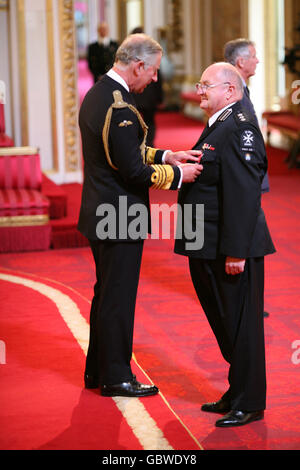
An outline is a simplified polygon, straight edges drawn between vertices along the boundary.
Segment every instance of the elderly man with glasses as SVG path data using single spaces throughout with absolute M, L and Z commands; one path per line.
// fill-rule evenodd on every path
M 204 205 L 204 243 L 200 249 L 188 249 L 184 237 L 175 241 L 175 253 L 188 257 L 192 281 L 200 302 L 218 342 L 223 357 L 230 365 L 228 378 L 229 388 L 217 402 L 203 404 L 202 411 L 227 414 L 215 422 L 218 427 L 240 426 L 263 418 L 266 404 L 266 381 L 263 313 L 264 307 L 264 256 L 275 251 L 261 206 L 261 183 L 267 168 L 266 152 L 262 135 L 255 119 L 240 105 L 243 94 L 243 82 L 235 67 L 227 63 L 216 63 L 206 69 L 196 87 L 201 99 L 200 106 L 208 115 L 208 123 L 194 148 L 202 151 L 203 171 L 193 184 L 181 186 L 179 200 L 183 213 L 183 221 L 186 207 L 193 206 L 191 221 L 193 228 L 198 224 L 196 205 Z

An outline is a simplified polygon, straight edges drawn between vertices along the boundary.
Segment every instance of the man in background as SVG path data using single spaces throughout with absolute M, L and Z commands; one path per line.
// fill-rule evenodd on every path
M 259 61 L 256 54 L 256 48 L 254 42 L 243 38 L 232 40 L 226 43 L 224 47 L 224 56 L 225 60 L 234 66 L 240 74 L 242 78 L 244 87 L 244 93 L 241 102 L 242 106 L 250 112 L 255 118 L 258 124 L 257 118 L 253 104 L 250 98 L 250 92 L 247 85 L 249 78 L 255 75 L 257 65 Z M 262 183 L 262 193 L 269 192 L 269 185 L 268 174 L 266 173 Z
M 259 125 L 256 113 L 252 102 L 250 98 L 250 92 L 247 83 L 251 77 L 255 75 L 257 65 L 259 61 L 257 57 L 255 43 L 247 39 L 239 38 L 226 43 L 224 47 L 224 59 L 235 67 L 242 77 L 244 90 L 243 97 L 241 101 L 242 106 L 255 118 L 258 126 Z M 262 182 L 261 192 L 264 193 L 269 192 L 270 188 L 268 175 L 267 171 Z M 264 313 L 264 317 L 269 317 L 269 313 L 265 311 Z
M 109 28 L 106 22 L 101 22 L 98 27 L 98 41 L 95 42 L 89 45 L 87 54 L 88 66 L 93 76 L 95 83 L 111 68 L 114 62 L 115 54 L 117 50 L 118 46 L 117 42 L 110 39 L 109 34 Z

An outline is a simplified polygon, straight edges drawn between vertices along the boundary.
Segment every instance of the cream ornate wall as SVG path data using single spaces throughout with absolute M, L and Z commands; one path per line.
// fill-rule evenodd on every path
M 7 100 L 7 128 L 18 145 L 31 145 L 40 147 L 42 167 L 55 182 L 81 181 L 81 153 L 78 124 L 77 53 L 75 41 L 74 0 L 0 0 L 0 78 L 6 82 Z M 257 42 L 258 54 L 261 61 L 250 84 L 255 92 L 253 96 L 259 112 L 278 103 L 278 62 L 276 37 L 277 33 L 275 7 L 281 0 L 143 0 L 144 26 L 146 32 L 159 39 L 162 30 L 168 39 L 166 46 L 167 56 L 172 60 L 175 73 L 169 87 L 170 99 L 179 104 L 180 91 L 193 88 L 205 67 L 214 61 L 222 59 L 223 44 L 228 40 L 238 36 L 247 36 Z M 299 0 L 284 0 L 285 46 L 290 47 L 299 41 Z M 102 0 L 101 14 L 109 23 L 112 37 L 120 40 L 120 16 L 118 10 L 118 0 Z M 99 13 L 99 0 L 89 0 L 92 12 Z M 286 71 L 286 88 L 288 92 L 295 77 Z M 96 29 L 97 19 L 93 17 L 92 26 Z
M 39 148 L 42 168 L 58 183 L 72 181 L 81 181 L 81 155 L 77 122 L 78 108 L 77 77 L 77 59 L 75 41 L 74 13 L 72 0 L 9 0 L 9 19 L 10 23 L 9 36 L 11 55 L 10 59 L 11 67 L 10 82 L 12 109 L 12 130 L 16 145 L 31 145 Z

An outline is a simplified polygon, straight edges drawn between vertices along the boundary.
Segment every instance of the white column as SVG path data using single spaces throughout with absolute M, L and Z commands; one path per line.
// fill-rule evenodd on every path
M 144 29 L 145 33 L 151 36 L 155 39 L 157 39 L 157 29 L 165 26 L 166 14 L 166 0 L 144 0 Z
M 88 32 L 89 36 L 88 43 L 92 43 L 98 40 L 98 34 L 97 30 L 99 21 L 99 0 L 89 0 L 88 5 L 88 17 L 89 23 Z
M 257 66 L 255 75 L 250 80 L 249 89 L 250 87 L 251 98 L 259 120 L 261 122 L 261 116 L 265 109 L 265 57 L 265 41 L 264 18 L 264 1 L 260 0 L 248 0 L 249 10 L 249 39 L 255 42 L 256 46 L 257 56 L 260 62 Z
M 26 0 L 24 4 L 25 10 L 26 52 L 27 92 L 28 114 L 28 144 L 32 146 L 36 146 L 40 148 L 41 167 L 45 170 L 52 170 L 53 148 L 52 141 L 51 106 L 49 90 L 51 85 L 49 81 L 48 52 L 46 16 L 46 9 L 45 0 Z
M 21 120 L 21 115 L 20 111 L 21 107 L 20 84 L 20 79 L 21 79 L 19 71 L 20 71 L 19 62 L 19 51 L 18 30 L 18 26 L 17 17 L 18 19 L 17 0 L 10 0 L 10 22 L 9 26 L 10 30 L 10 44 L 14 44 L 14 47 L 10 47 L 10 64 L 12 73 L 11 76 L 11 90 L 12 112 L 13 117 L 11 123 L 13 131 L 12 132 L 14 140 L 16 146 L 22 146 L 22 133 L 21 129 L 22 125 Z
M 8 8 L 0 9 L 0 45 L 1 43 L 0 52 L 0 80 L 4 81 L 5 87 L 4 106 L 6 129 L 6 134 L 13 138 L 13 129 L 11 123 L 12 119 L 11 114 L 11 102 L 12 104 L 11 96 L 12 98 L 11 89 L 11 76 L 10 72 L 9 51 L 9 47 L 2 47 L 2 45 L 8 45 L 9 32 L 8 15 Z
M 112 39 L 117 40 L 118 40 L 118 4 L 117 0 L 106 0 L 105 7 L 105 19 L 109 26 L 110 35 Z

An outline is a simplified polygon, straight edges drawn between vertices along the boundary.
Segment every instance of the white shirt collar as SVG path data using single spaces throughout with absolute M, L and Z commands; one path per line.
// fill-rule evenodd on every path
M 107 73 L 108 76 L 120 84 L 129 92 L 130 92 L 129 88 L 125 80 L 116 72 L 112 69 L 110 69 Z
M 215 113 L 214 115 L 209 118 L 208 123 L 209 127 L 211 127 L 217 119 L 222 113 L 224 110 L 234 105 L 237 102 L 232 102 L 234 103 L 231 103 Z
M 98 42 L 104 46 L 107 46 L 105 47 L 109 46 L 110 42 L 110 38 L 108 37 L 99 37 L 98 40 Z

